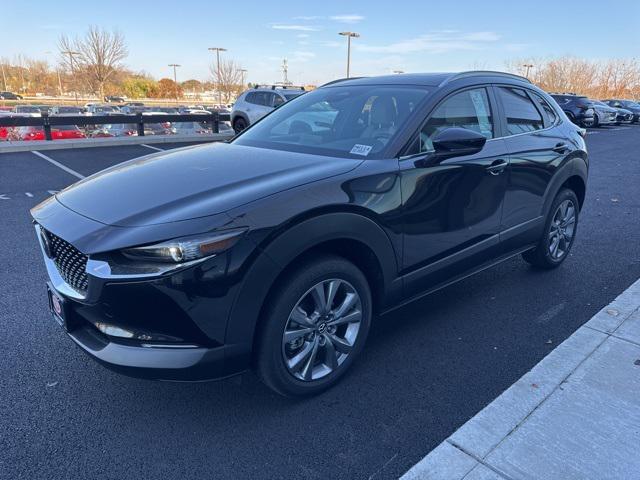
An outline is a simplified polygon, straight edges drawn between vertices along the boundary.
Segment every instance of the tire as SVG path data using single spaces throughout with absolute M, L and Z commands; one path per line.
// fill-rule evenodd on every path
M 562 189 L 557 195 L 551 207 L 545 223 L 543 234 L 535 248 L 523 253 L 524 260 L 536 267 L 544 269 L 552 269 L 561 265 L 568 256 L 576 237 L 579 217 L 579 202 L 574 192 L 569 189 Z M 562 206 L 567 206 L 566 214 L 562 212 Z M 570 221 L 571 214 L 570 208 L 573 210 L 573 221 Z M 557 239 L 557 247 L 554 253 L 554 246 Z
M 597 114 L 594 114 L 594 118 L 593 122 L 591 126 L 594 128 L 596 128 L 600 126 L 599 118 Z
M 233 128 L 235 132 L 235 133 L 239 133 L 245 129 L 247 128 L 247 123 L 246 121 L 243 117 L 239 117 L 233 121 Z
M 324 255 L 304 263 L 280 280 L 267 307 L 257 333 L 257 350 L 254 358 L 256 371 L 261 380 L 274 391 L 285 396 L 308 396 L 317 394 L 337 383 L 356 359 L 364 346 L 371 323 L 372 310 L 371 291 L 364 274 L 352 263 L 338 256 Z M 324 316 L 319 314 L 317 291 L 321 288 L 326 300 L 332 291 L 336 292 L 330 309 L 324 308 Z

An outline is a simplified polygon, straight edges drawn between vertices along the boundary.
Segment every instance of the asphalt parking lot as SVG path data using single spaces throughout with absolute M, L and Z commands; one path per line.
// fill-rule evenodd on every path
M 587 137 L 591 167 L 587 196 L 572 254 L 562 267 L 549 273 L 533 270 L 521 259 L 513 259 L 401 309 L 375 322 L 362 358 L 337 387 L 316 398 L 293 401 L 273 394 L 250 373 L 220 382 L 192 384 L 151 382 L 123 377 L 102 368 L 75 347 L 49 315 L 45 290 L 46 273 L 30 221 L 29 209 L 54 192 L 87 175 L 123 161 L 179 145 L 136 146 L 46 151 L 53 163 L 30 152 L 0 154 L 0 286 L 0 478 L 344 478 L 395 479 L 491 401 L 640 276 L 640 125 L 591 129 Z

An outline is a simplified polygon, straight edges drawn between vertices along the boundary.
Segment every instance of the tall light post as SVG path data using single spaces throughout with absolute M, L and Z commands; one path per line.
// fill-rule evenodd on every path
M 221 78 L 220 69 L 220 52 L 224 52 L 228 49 L 220 47 L 209 47 L 208 50 L 216 52 L 216 84 L 218 91 L 219 105 L 222 105 Z
M 3 82 L 4 86 L 4 90 L 6 91 L 8 90 L 7 85 L 6 76 L 5 72 L 4 63 L 0 63 L 0 67 L 2 71 Z
M 63 94 L 62 84 L 61 80 L 60 71 L 58 67 L 56 67 L 57 78 L 58 80 L 59 94 L 61 98 Z M 51 55 L 54 53 L 51 51 L 46 51 L 43 53 Z
M 168 66 L 173 68 L 174 80 L 175 96 L 176 104 L 178 101 L 178 90 L 177 77 L 177 73 L 176 69 L 182 65 L 176 64 L 169 64 Z
M 245 75 L 248 71 L 247 69 L 241 68 L 239 71 L 241 75 L 241 83 L 243 90 L 245 87 Z
M 349 78 L 350 76 L 350 58 L 351 42 L 351 38 L 357 38 L 361 35 L 355 32 L 346 31 L 344 32 L 339 32 L 339 35 L 348 37 L 347 38 L 348 45 L 347 58 L 347 64 L 346 77 Z
M 80 52 L 79 52 L 68 50 L 60 52 L 63 54 L 69 56 L 69 60 L 71 73 L 72 80 L 74 77 L 74 68 L 73 57 L 80 54 Z M 74 90 L 75 104 L 78 105 L 77 87 L 76 89 L 74 85 Z
M 529 75 L 530 69 L 534 67 L 534 65 L 532 64 L 524 64 L 521 66 L 525 67 L 526 71 L 525 72 L 525 77 L 528 78 L 529 78 Z

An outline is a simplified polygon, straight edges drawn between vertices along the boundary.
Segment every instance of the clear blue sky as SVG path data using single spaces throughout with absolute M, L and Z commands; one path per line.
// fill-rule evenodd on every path
M 338 31 L 353 30 L 362 35 L 352 43 L 352 75 L 389 74 L 392 70 L 417 71 L 453 71 L 472 68 L 504 69 L 505 61 L 514 58 L 571 55 L 592 59 L 640 56 L 640 0 L 525 1 L 405 1 L 345 0 L 252 2 L 228 1 L 136 1 L 82 2 L 60 0 L 27 7 L 23 0 L 4 0 L 0 25 L 0 56 L 11 60 L 20 53 L 53 61 L 56 42 L 60 34 L 81 35 L 90 24 L 121 31 L 125 35 L 130 53 L 125 64 L 135 71 L 143 70 L 158 78 L 172 75 L 168 63 L 179 63 L 178 79 L 206 79 L 213 56 L 206 47 L 219 46 L 229 49 L 224 55 L 248 69 L 248 81 L 269 82 L 281 80 L 280 64 L 284 56 L 289 60 L 289 79 L 298 83 L 320 83 L 344 75 L 346 59 L 346 39 L 337 35 Z

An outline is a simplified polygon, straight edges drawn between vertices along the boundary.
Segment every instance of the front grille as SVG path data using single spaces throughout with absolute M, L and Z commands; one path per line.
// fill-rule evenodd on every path
M 78 250 L 68 242 L 50 232 L 43 230 L 49 241 L 53 261 L 65 282 L 75 290 L 83 294 L 86 292 L 88 285 L 88 280 L 86 272 L 87 256 Z

